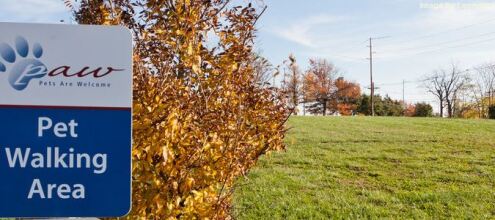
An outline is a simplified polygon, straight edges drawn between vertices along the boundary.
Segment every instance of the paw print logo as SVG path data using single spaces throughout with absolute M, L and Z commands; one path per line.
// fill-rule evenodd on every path
M 32 57 L 30 54 L 30 47 L 28 41 L 24 38 L 19 36 L 15 40 L 15 50 L 8 44 L 4 43 L 0 43 L 0 56 L 3 60 L 0 59 L 0 74 L 7 71 L 9 84 L 16 90 L 22 90 L 26 88 L 31 80 L 44 77 L 47 73 L 47 67 L 39 60 L 43 54 L 43 50 L 40 44 L 36 43 L 32 45 Z

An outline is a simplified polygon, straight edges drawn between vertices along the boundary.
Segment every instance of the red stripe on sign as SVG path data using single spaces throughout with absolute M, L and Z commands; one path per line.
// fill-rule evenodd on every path
M 31 108 L 38 109 L 60 109 L 87 110 L 129 110 L 130 112 L 131 108 L 129 107 L 105 107 L 85 106 L 51 106 L 31 105 L 6 105 L 0 104 L 0 108 L 10 108 L 29 109 L 33 109 Z

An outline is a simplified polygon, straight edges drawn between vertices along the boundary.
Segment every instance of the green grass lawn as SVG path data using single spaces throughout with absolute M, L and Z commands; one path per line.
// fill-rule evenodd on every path
M 277 152 L 262 158 L 248 176 L 239 180 L 234 195 L 234 216 L 239 219 L 314 219 L 343 218 L 458 218 L 491 219 L 495 218 L 495 121 L 481 120 L 455 120 L 426 118 L 344 117 L 293 117 L 288 121 L 291 128 L 286 138 L 287 148 L 286 152 Z

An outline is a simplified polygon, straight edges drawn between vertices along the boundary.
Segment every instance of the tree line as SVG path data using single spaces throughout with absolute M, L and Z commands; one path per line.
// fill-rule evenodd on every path
M 354 115 L 371 115 L 371 109 L 370 96 L 362 92 L 359 84 L 344 78 L 338 68 L 332 63 L 326 59 L 316 58 L 310 59 L 308 68 L 303 72 L 296 61 L 295 56 L 291 54 L 280 66 L 274 67 L 264 58 L 258 55 L 253 55 L 253 63 L 255 63 L 259 83 L 263 85 L 271 85 L 275 84 L 273 77 L 282 73 L 281 91 L 286 95 L 289 107 L 294 115 L 302 114 L 321 115 L 341 115 L 345 116 Z M 400 100 L 395 100 L 388 96 L 374 95 L 375 115 L 382 116 L 411 116 L 426 117 L 434 115 L 432 106 L 426 103 L 407 104 Z
M 455 117 L 470 118 L 488 118 L 495 119 L 495 64 L 485 64 L 468 69 L 463 70 L 455 64 L 451 64 L 451 67 L 439 69 L 434 71 L 423 79 L 423 85 L 429 93 L 435 96 L 439 104 L 439 117 L 445 116 L 451 118 Z

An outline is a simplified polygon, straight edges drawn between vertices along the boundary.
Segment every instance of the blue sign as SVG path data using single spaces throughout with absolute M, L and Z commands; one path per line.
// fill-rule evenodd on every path
M 92 110 L 80 109 L 64 109 L 0 107 L 0 132 L 2 136 L 0 143 L 0 173 L 2 177 L 0 184 L 0 212 L 4 216 L 54 217 L 75 216 L 123 216 L 130 210 L 130 171 L 131 167 L 130 154 L 130 139 L 131 109 L 116 110 L 96 109 Z
M 0 211 L 0 217 L 114 217 L 127 215 L 131 207 L 131 187 L 132 61 L 131 38 L 128 30 L 118 27 L 55 25 L 44 25 L 0 23 L 0 28 L 4 30 L 12 30 L 7 33 L 0 33 Z

